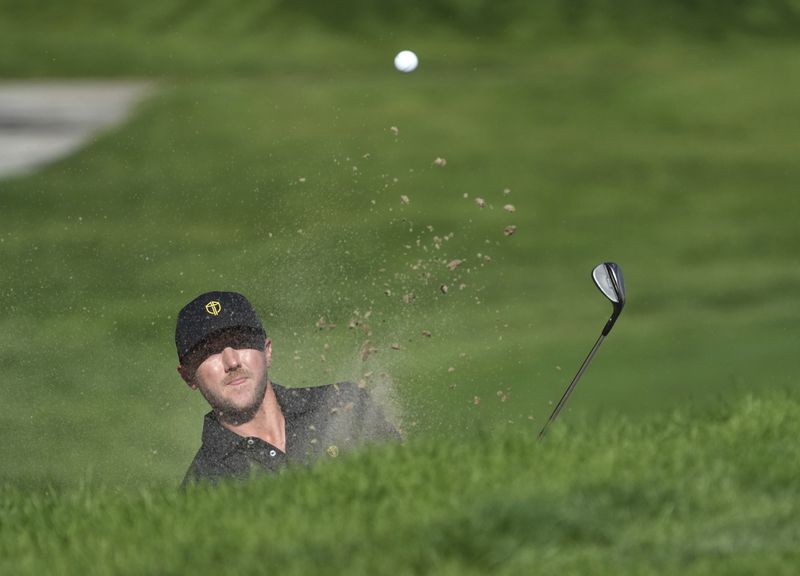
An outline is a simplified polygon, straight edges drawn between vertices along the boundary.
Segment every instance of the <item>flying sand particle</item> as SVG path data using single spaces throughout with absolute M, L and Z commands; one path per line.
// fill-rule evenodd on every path
M 434 161 L 433 163 L 435 166 L 442 167 L 446 166 L 447 162 L 445 158 L 437 157 Z
M 365 341 L 365 342 L 362 346 L 361 353 L 361 357 L 362 361 L 366 361 L 371 354 L 378 352 L 378 349 L 371 347 L 369 341 Z
M 315 324 L 318 330 L 332 329 L 336 327 L 337 324 L 329 323 L 324 316 L 321 316 Z
M 514 205 L 510 204 L 506 204 L 503 208 L 508 212 L 515 212 L 515 208 Z

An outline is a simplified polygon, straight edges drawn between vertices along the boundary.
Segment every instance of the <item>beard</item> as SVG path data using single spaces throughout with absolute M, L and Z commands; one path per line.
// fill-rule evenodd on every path
M 261 407 L 263 403 L 268 385 L 268 379 L 266 370 L 262 379 L 256 383 L 256 385 L 250 398 L 242 405 L 238 405 L 210 390 L 201 390 L 204 397 L 216 414 L 220 420 L 232 425 L 240 425 L 251 421 Z M 243 376 L 250 376 L 251 374 L 245 370 L 240 370 L 229 375 L 229 382 Z

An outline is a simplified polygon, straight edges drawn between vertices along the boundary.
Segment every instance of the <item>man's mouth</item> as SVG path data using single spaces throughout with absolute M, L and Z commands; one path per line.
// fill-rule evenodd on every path
M 246 376 L 241 376 L 225 383 L 225 386 L 238 386 L 246 382 L 247 378 Z

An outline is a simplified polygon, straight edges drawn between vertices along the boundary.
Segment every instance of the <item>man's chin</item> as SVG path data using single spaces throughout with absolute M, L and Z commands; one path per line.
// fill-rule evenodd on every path
M 249 422 L 254 418 L 262 403 L 258 403 L 243 407 L 227 405 L 227 406 L 214 408 L 219 419 L 231 424 L 243 424 Z
M 244 396 L 240 394 L 237 402 L 230 398 L 226 399 L 218 398 L 213 407 L 217 416 L 220 420 L 233 425 L 240 425 L 251 421 L 258 412 L 264 402 L 266 387 L 265 385 L 262 390 L 260 386 L 259 389 L 255 390 L 252 396 L 248 394 Z
M 251 421 L 257 414 L 263 403 L 263 398 L 256 401 L 252 401 L 243 405 L 235 405 L 231 403 L 221 406 L 216 407 L 215 410 L 219 419 L 231 424 L 238 425 L 244 424 Z

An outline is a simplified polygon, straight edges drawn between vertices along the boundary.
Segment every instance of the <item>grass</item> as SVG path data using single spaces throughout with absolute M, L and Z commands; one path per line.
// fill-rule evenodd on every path
M 772 395 L 760 399 L 746 398 L 714 411 L 680 411 L 644 422 L 606 418 L 601 423 L 560 424 L 539 444 L 530 430 L 511 427 L 450 437 L 433 443 L 418 438 L 405 445 L 381 446 L 346 458 L 318 463 L 312 468 L 213 489 L 198 487 L 183 493 L 162 486 L 120 490 L 79 487 L 32 492 L 6 486 L 0 493 L 0 569 L 18 574 L 175 574 L 232 571 L 244 574 L 262 573 L 265 566 L 278 566 L 286 574 L 487 574 L 778 574 L 793 574 L 798 560 L 795 544 L 800 533 L 796 488 L 800 408 L 796 396 Z
M 722 0 L 650 0 L 543 0 L 539 2 L 472 0 L 423 1 L 388 0 L 378 3 L 355 0 L 343 0 L 334 6 L 314 0 L 289 2 L 279 0 L 257 4 L 240 0 L 198 0 L 189 7 L 181 0 L 146 2 L 119 0 L 112 4 L 81 0 L 64 5 L 44 0 L 0 0 L 0 75 L 14 77 L 69 76 L 200 76 L 224 74 L 270 74 L 290 72 L 300 68 L 312 68 L 319 74 L 345 71 L 356 65 L 385 65 L 395 52 L 409 45 L 427 55 L 422 65 L 430 65 L 430 55 L 448 41 L 461 44 L 454 52 L 469 55 L 472 61 L 483 62 L 486 49 L 537 51 L 542 44 L 621 36 L 638 43 L 660 38 L 718 43 L 741 39 L 775 39 L 792 42 L 800 35 L 800 10 L 794 0 L 757 0 L 733 3 Z
M 3 316 L 0 347 L 8 385 L 0 428 L 9 441 L 0 447 L 6 480 L 71 484 L 86 477 L 114 483 L 178 480 L 196 448 L 203 402 L 182 385 L 174 370 L 173 335 L 175 313 L 185 302 L 206 289 L 227 288 L 245 291 L 261 310 L 276 346 L 273 378 L 287 385 L 309 385 L 343 379 L 368 379 L 378 394 L 390 395 L 397 419 L 408 435 L 440 438 L 472 425 L 545 418 L 599 332 L 610 309 L 591 285 L 587 273 L 596 262 L 613 258 L 623 266 L 631 295 L 626 311 L 569 405 L 574 412 L 644 414 L 757 390 L 794 388 L 793 353 L 800 339 L 795 293 L 797 142 L 791 121 L 798 111 L 790 87 L 796 52 L 782 43 L 717 46 L 658 41 L 636 48 L 612 41 L 553 45 L 534 53 L 489 53 L 476 71 L 457 49 L 435 52 L 414 75 L 400 75 L 381 63 L 320 75 L 312 66 L 278 78 L 242 75 L 162 81 L 159 95 L 142 106 L 128 124 L 104 135 L 83 151 L 34 175 L 0 183 Z M 345 328 L 352 318 L 369 313 L 370 334 Z M 315 323 L 323 316 L 337 328 L 319 332 Z M 380 350 L 362 363 L 364 342 Z M 465 263 L 452 273 L 443 265 L 456 257 Z M 507 238 L 502 229 L 513 222 L 519 231 Z
M 125 125 L 100 135 L 79 153 L 30 176 L 0 181 L 0 364 L 4 369 L 0 431 L 0 573 L 180 573 L 229 570 L 253 574 L 275 564 L 288 573 L 476 573 L 784 574 L 795 573 L 797 448 L 796 353 L 800 340 L 796 300 L 798 227 L 797 53 L 788 17 L 776 36 L 741 37 L 742 25 L 718 34 L 726 18 L 688 19 L 717 32 L 705 37 L 644 25 L 622 38 L 593 29 L 546 28 L 548 21 L 476 37 L 468 13 L 460 31 L 444 25 L 381 27 L 367 18 L 348 31 L 298 18 L 298 27 L 245 10 L 227 12 L 210 0 L 186 15 L 171 1 L 147 8 L 74 2 L 68 15 L 55 5 L 4 1 L 0 26 L 0 74 L 7 78 L 142 77 L 157 81 L 158 91 Z M 363 379 L 388 407 L 409 442 L 218 490 L 174 491 L 199 443 L 203 400 L 184 386 L 174 370 L 173 332 L 176 310 L 201 291 L 220 288 L 244 291 L 261 311 L 274 342 L 273 379 L 288 386 Z M 587 278 L 592 266 L 609 258 L 623 265 L 631 301 L 545 444 L 533 439 L 611 312 Z M 418 72 L 401 76 L 389 66 L 395 50 L 409 46 L 422 56 Z

